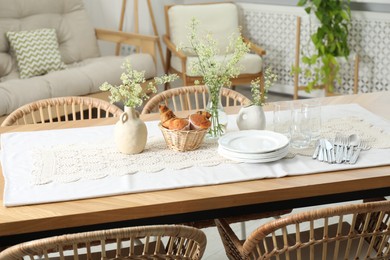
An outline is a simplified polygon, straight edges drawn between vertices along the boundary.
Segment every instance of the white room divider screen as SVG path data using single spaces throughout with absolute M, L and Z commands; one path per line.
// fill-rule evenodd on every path
M 266 66 L 272 66 L 279 77 L 279 85 L 272 88 L 276 91 L 293 94 L 293 77 L 291 72 L 295 57 L 296 23 L 296 17 L 301 15 L 301 50 L 307 49 L 310 34 L 315 28 L 315 23 L 314 19 L 309 19 L 308 15 L 299 7 L 290 7 L 255 4 L 239 3 L 241 11 L 241 21 L 244 33 L 254 42 L 265 48 L 267 52 L 265 59 Z M 390 14 L 388 13 L 353 11 L 350 32 L 349 43 L 352 54 L 356 53 L 360 56 L 359 77 L 359 92 L 370 92 L 390 90 Z M 352 93 L 353 87 L 353 69 L 354 63 L 353 54 L 351 57 L 348 61 L 344 61 L 341 70 L 342 83 L 336 85 L 336 91 L 343 93 Z M 300 85 L 306 85 L 304 77 L 300 77 Z

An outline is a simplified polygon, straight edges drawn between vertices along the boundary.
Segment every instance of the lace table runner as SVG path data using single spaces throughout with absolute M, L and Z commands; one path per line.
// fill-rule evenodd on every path
M 233 162 L 219 155 L 217 151 L 217 140 L 206 139 L 200 148 L 194 151 L 182 152 L 176 152 L 168 149 L 162 137 L 154 137 L 149 139 L 144 151 L 139 154 L 129 155 L 121 154 L 112 142 L 102 141 L 95 144 L 83 144 L 63 145 L 45 149 L 41 149 L 33 151 L 33 184 L 37 185 L 46 184 L 52 182 L 73 182 L 83 179 L 98 179 L 110 176 L 118 176 L 140 172 L 156 172 L 166 169 L 178 170 L 194 166 L 213 166 L 223 163 L 233 163 Z
M 186 152 L 176 152 L 168 149 L 162 137 L 149 138 L 146 148 L 143 153 L 132 155 L 125 155 L 118 152 L 114 144 L 107 141 L 101 141 L 94 144 L 87 143 L 81 144 L 63 145 L 44 149 L 40 148 L 33 151 L 33 185 L 40 185 L 52 182 L 58 182 L 62 183 L 71 182 L 75 182 L 82 179 L 98 179 L 110 176 L 118 176 L 140 172 L 156 172 L 165 169 L 177 170 L 195 166 L 214 166 L 223 163 L 236 163 L 219 155 L 217 151 L 218 144 L 216 140 L 206 139 L 202 145 L 198 150 Z M 376 148 L 390 148 L 390 135 L 358 118 L 352 117 L 353 118 L 331 119 L 325 122 L 322 127 L 322 137 L 332 140 L 337 132 L 343 133 L 345 135 L 356 133 L 364 140 L 368 141 L 371 147 Z M 289 154 L 286 158 L 293 158 L 296 154 L 307 156 L 312 156 L 314 149 L 314 145 L 306 149 L 296 149 L 290 148 Z

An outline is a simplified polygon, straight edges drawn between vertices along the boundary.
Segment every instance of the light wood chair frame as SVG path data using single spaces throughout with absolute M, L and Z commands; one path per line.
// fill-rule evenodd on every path
M 118 31 L 103 29 L 95 29 L 96 36 L 98 40 L 102 40 L 118 44 L 125 44 L 134 46 L 138 47 L 136 49 L 137 53 L 146 53 L 151 55 L 153 59 L 156 68 L 157 61 L 156 54 L 156 44 L 158 40 L 157 36 L 137 34 L 138 33 L 130 33 Z
M 89 97 L 84 97 L 73 96 L 69 97 L 63 97 L 40 100 L 24 105 L 8 115 L 1 125 L 2 127 L 7 126 L 23 124 L 37 124 L 50 123 L 64 121 L 89 120 L 94 118 L 111 117 L 119 117 L 123 112 L 120 108 L 106 101 L 100 99 Z
M 146 0 L 146 1 L 148 8 L 154 34 L 157 38 L 156 41 L 162 64 L 163 68 L 165 68 L 165 63 L 163 55 L 162 48 L 157 27 L 153 10 L 151 2 L 151 0 Z M 134 31 L 138 36 L 139 30 L 139 2 L 138 0 L 134 0 L 133 2 L 134 18 Z M 120 16 L 119 28 L 118 28 L 121 33 L 123 30 L 124 21 L 127 3 L 127 0 L 122 0 L 122 4 Z M 115 52 L 117 56 L 118 55 L 120 54 L 120 50 L 121 44 L 117 43 Z M 139 51 L 139 50 L 141 46 L 137 46 L 136 50 Z
M 179 50 L 175 44 L 171 40 L 170 24 L 169 19 L 168 13 L 169 9 L 176 5 L 166 5 L 164 9 L 165 14 L 166 34 L 163 35 L 163 40 L 167 48 L 166 51 L 166 58 L 165 65 L 166 63 L 165 72 L 175 73 L 181 76 L 184 86 L 194 85 L 196 80 L 201 82 L 202 77 L 196 76 L 189 76 L 186 70 L 187 55 L 183 51 Z M 263 70 L 256 74 L 241 74 L 236 78 L 232 78 L 232 84 L 233 86 L 241 84 L 249 84 L 253 80 L 257 78 L 263 79 Z M 255 44 L 248 39 L 243 37 L 245 42 L 249 43 L 251 51 L 257 54 L 262 57 L 266 54 L 266 51 L 261 47 Z M 171 59 L 172 55 L 176 56 L 181 59 L 181 63 L 182 71 L 178 71 L 171 67 Z M 220 4 L 222 3 L 202 3 L 202 5 Z M 187 4 L 190 5 L 195 5 L 193 4 Z
M 300 62 L 300 47 L 301 25 L 301 17 L 297 15 L 296 24 L 296 33 L 295 54 L 294 68 L 299 68 Z M 358 87 L 359 79 L 359 70 L 360 58 L 358 54 L 354 54 L 354 77 L 353 94 L 357 94 L 359 90 L 359 85 Z M 296 71 L 294 71 L 294 88 L 293 99 L 298 99 L 299 97 L 299 91 L 303 91 L 306 90 L 307 86 L 300 85 L 299 78 L 299 73 L 296 69 Z M 313 90 L 319 89 L 323 89 L 325 92 L 325 96 L 330 96 L 337 95 L 337 93 L 331 92 L 328 87 L 323 84 L 315 86 L 314 86 Z
M 131 227 L 79 233 L 46 238 L 31 241 L 15 245 L 6 249 L 0 253 L 0 260 L 19 260 L 29 256 L 32 259 L 38 259 L 32 257 L 43 257 L 41 259 L 50 259 L 54 252 L 58 254 L 56 259 L 65 260 L 64 252 L 71 253 L 73 259 L 180 259 L 197 260 L 202 258 L 205 250 L 207 241 L 204 232 L 195 228 L 182 225 L 156 225 L 150 226 Z M 71 256 L 66 257 L 68 260 Z
M 215 221 L 229 259 L 274 259 L 294 257 L 293 259 L 297 259 L 301 260 L 301 250 L 308 247 L 311 255 L 310 260 L 331 259 L 326 257 L 334 256 L 332 259 L 348 259 L 350 253 L 352 240 L 357 239 L 360 244 L 354 252 L 357 256 L 375 254 L 376 256 L 368 259 L 390 259 L 390 201 L 380 201 L 378 202 L 373 202 L 353 204 L 324 208 L 288 215 L 260 226 L 243 242 L 239 240 L 225 219 L 216 219 Z M 301 223 L 309 223 L 310 241 L 301 241 L 299 229 Z M 327 221 L 332 217 L 338 218 L 337 229 L 336 234 L 331 235 L 328 233 L 330 224 Z M 352 217 L 348 234 L 342 233 L 341 228 L 348 215 Z M 295 240 L 291 242 L 287 238 L 289 226 L 299 231 L 294 234 Z M 319 226 L 323 235 L 321 239 L 314 239 L 314 230 Z M 314 255 L 314 246 L 323 245 L 321 255 Z M 277 234 L 282 234 L 283 241 L 283 245 L 277 244 L 276 240 Z M 341 241 L 347 243 L 344 253 L 340 256 L 341 251 L 340 246 Z M 362 243 L 366 241 L 369 245 L 366 252 L 362 252 Z M 334 252 L 329 252 L 328 247 L 328 243 L 335 243 Z M 320 219 L 324 221 L 316 221 Z
M 155 112 L 158 112 L 158 107 L 160 104 L 164 104 L 170 107 L 173 106 L 171 109 L 175 112 L 179 111 L 194 110 L 206 110 L 208 101 L 208 88 L 204 85 L 196 85 L 192 86 L 173 88 L 157 94 L 148 101 L 142 110 L 141 114 L 147 114 Z M 251 104 L 251 100 L 240 93 L 231 89 L 223 87 L 221 91 L 221 95 L 223 103 L 227 106 L 243 106 Z M 170 103 L 171 100 L 172 105 Z

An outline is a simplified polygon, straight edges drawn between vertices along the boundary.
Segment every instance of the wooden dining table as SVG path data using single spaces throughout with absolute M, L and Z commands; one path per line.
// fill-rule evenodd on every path
M 322 204 L 355 200 L 360 199 L 370 199 L 390 195 L 390 166 L 382 166 L 286 177 L 255 180 L 213 185 L 128 194 L 70 201 L 11 207 L 3 207 L 4 178 L 0 173 L 0 247 L 5 246 L 32 239 L 66 233 L 126 226 L 143 225 L 167 223 L 183 223 L 246 214 L 257 213 Z M 356 103 L 373 113 L 390 121 L 390 91 L 363 94 L 327 97 L 321 100 L 323 105 L 345 104 Z M 114 124 L 117 118 L 107 118 L 84 121 L 79 121 L 32 125 L 14 126 L 0 128 L 0 133 L 23 131 L 32 131 L 105 125 Z M 141 115 L 143 120 L 155 120 L 159 116 L 155 114 Z M 237 113 L 237 107 L 229 107 L 227 113 Z M 270 111 L 273 108 L 269 105 L 263 108 Z

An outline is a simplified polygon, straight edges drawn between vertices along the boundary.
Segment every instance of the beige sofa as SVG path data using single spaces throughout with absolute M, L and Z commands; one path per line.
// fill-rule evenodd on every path
M 108 94 L 100 92 L 99 87 L 103 82 L 107 81 L 112 84 L 120 84 L 120 75 L 123 71 L 121 66 L 126 57 L 116 56 L 101 56 L 98 45 L 97 40 L 104 40 L 138 46 L 141 53 L 130 55 L 130 60 L 134 69 L 146 71 L 146 78 L 153 78 L 156 74 L 155 50 L 156 36 L 144 36 L 93 28 L 85 10 L 82 0 L 35 0 L 31 1 L 21 0 L 0 0 L 0 123 L 4 120 L 5 116 L 22 105 L 38 100 L 52 97 L 86 95 L 107 98 Z M 20 79 L 18 64 L 15 58 L 15 53 L 11 53 L 10 43 L 5 34 L 10 31 L 16 32 L 37 30 L 43 28 L 55 28 L 61 60 L 66 64 L 66 68 L 26 79 Z

